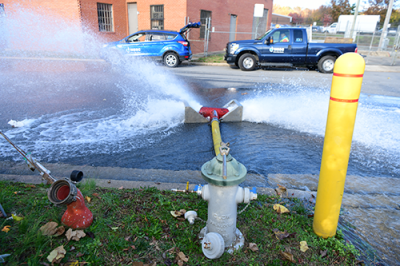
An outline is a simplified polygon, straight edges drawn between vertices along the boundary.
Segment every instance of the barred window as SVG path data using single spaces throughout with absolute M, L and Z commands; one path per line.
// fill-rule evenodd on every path
M 164 28 L 164 5 L 152 5 L 150 6 L 151 12 L 151 29 L 163 30 Z
M 204 39 L 205 37 L 206 20 L 209 18 L 211 18 L 211 11 L 201 10 L 200 15 L 201 26 L 200 27 L 200 39 Z
M 97 3 L 98 20 L 99 26 L 99 31 L 102 32 L 113 32 L 113 22 L 112 5 L 110 4 Z

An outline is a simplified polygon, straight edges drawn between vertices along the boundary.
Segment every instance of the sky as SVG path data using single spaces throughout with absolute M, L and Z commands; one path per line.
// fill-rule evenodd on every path
M 331 2 L 328 0 L 301 0 L 303 1 L 295 0 L 275 0 L 274 3 L 275 4 L 282 6 L 286 6 L 295 7 L 299 6 L 303 8 L 317 9 L 322 5 L 326 5 Z M 357 1 L 355 0 L 349 0 L 350 4 L 356 4 Z M 366 2 L 365 0 L 361 0 L 360 3 L 362 2 Z

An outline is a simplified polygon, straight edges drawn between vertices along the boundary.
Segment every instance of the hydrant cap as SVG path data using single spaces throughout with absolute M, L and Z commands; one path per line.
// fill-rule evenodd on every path
M 228 155 L 226 160 L 227 162 L 227 177 L 225 180 L 223 177 L 223 155 L 219 154 L 211 160 L 205 163 L 201 168 L 202 177 L 209 183 L 218 186 L 232 186 L 237 185 L 245 181 L 247 173 L 247 170 L 245 166 L 239 162 L 229 154 Z

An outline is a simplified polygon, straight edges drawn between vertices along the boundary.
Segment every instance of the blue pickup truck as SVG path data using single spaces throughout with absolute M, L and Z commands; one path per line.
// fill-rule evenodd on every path
M 279 28 L 270 30 L 260 37 L 252 40 L 244 40 L 229 42 L 226 48 L 226 53 L 224 57 L 225 61 L 230 64 L 234 64 L 242 70 L 247 71 L 253 70 L 258 66 L 305 66 L 311 69 L 317 69 L 323 73 L 332 73 L 335 60 L 341 55 L 348 52 L 357 52 L 357 44 L 331 43 L 308 43 L 307 32 L 305 28 L 297 28 L 289 27 L 287 28 Z

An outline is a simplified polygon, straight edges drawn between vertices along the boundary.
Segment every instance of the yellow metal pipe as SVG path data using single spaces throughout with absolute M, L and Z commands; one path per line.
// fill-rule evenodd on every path
M 219 125 L 219 121 L 217 119 L 213 119 L 211 122 L 212 135 L 214 147 L 215 152 L 216 156 L 220 153 L 220 148 L 219 150 L 221 143 L 222 140 L 221 137 Z
M 338 58 L 335 64 L 332 82 L 328 114 L 319 179 L 313 226 L 313 230 L 317 235 L 325 238 L 334 236 L 336 233 L 344 190 L 345 181 L 350 153 L 352 138 L 363 77 L 365 66 L 365 61 L 361 56 L 355 53 L 346 53 Z

